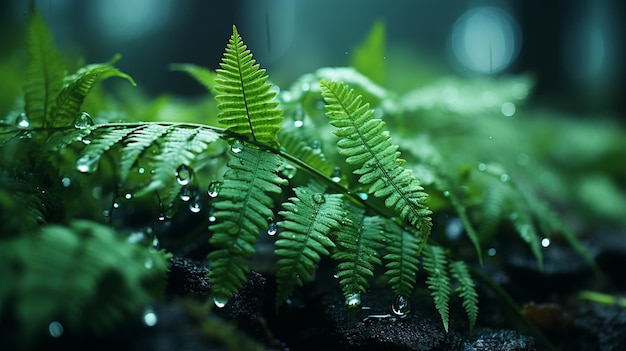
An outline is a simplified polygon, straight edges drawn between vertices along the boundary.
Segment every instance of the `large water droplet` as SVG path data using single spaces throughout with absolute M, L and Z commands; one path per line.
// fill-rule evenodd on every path
M 80 172 L 85 173 L 91 173 L 96 171 L 97 170 L 100 158 L 99 156 L 83 155 L 77 160 L 75 165 L 77 170 Z
M 348 307 L 353 308 L 358 307 L 361 303 L 360 294 L 356 293 L 358 294 L 352 294 L 346 297 L 346 305 L 347 303 Z
M 546 248 L 550 246 L 551 242 L 550 238 L 549 238 L 546 237 L 541 240 L 541 246 L 544 248 Z
M 323 194 L 319 193 L 314 193 L 316 194 L 313 194 L 312 198 L 315 202 L 319 204 L 323 204 L 325 202 L 325 198 Z
M 154 310 L 150 307 L 147 307 L 144 311 L 142 320 L 144 324 L 148 327 L 152 327 L 156 325 L 158 321 L 158 317 Z
M 62 324 L 58 321 L 54 321 L 50 323 L 48 327 L 48 331 L 51 337 L 56 338 L 58 338 L 62 336 L 64 332 L 64 328 Z
M 176 178 L 178 183 L 183 186 L 189 184 L 193 175 L 193 172 L 191 168 L 183 164 L 178 167 L 176 171 Z
M 30 128 L 31 124 L 30 121 L 25 113 L 20 113 L 16 118 L 14 124 L 15 122 L 16 127 L 20 129 L 26 129 Z
M 188 204 L 189 210 L 193 213 L 198 213 L 201 211 L 202 207 L 200 194 L 197 194 L 197 192 L 190 203 L 189 201 L 189 206 Z
M 331 174 L 331 180 L 335 182 L 340 182 L 341 180 L 341 169 L 339 166 L 335 166 Z
M 235 140 L 232 145 L 231 147 L 231 151 L 234 153 L 240 153 L 242 150 L 244 146 L 243 144 L 244 143 L 239 140 Z
M 211 181 L 208 187 L 208 192 L 207 192 L 209 197 L 214 198 L 218 196 L 222 183 L 219 181 Z
M 221 308 L 222 308 L 227 305 L 228 299 L 221 297 L 215 296 L 214 298 L 213 296 L 213 301 L 216 307 Z
M 394 300 L 391 307 L 392 309 L 393 314 L 397 316 L 402 317 L 409 313 L 410 311 L 410 305 L 408 300 L 402 295 L 398 295 Z
M 268 217 L 268 227 L 267 234 L 271 236 L 275 235 L 277 232 L 277 226 L 274 219 L 270 217 L 269 219 Z
M 75 118 L 73 123 L 75 128 L 80 129 L 85 129 L 94 125 L 94 123 L 90 115 L 86 112 L 83 112 Z

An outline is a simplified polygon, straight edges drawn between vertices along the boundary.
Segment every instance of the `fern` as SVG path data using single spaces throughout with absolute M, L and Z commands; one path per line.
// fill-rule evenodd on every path
M 451 275 L 455 278 L 458 283 L 456 290 L 463 301 L 462 304 L 468 317 L 470 325 L 470 333 L 471 333 L 476 322 L 478 314 L 478 295 L 475 289 L 475 284 L 470 276 L 467 264 L 463 261 L 454 261 L 449 264 Z
M 295 197 L 291 197 L 289 202 L 282 203 L 285 210 L 278 213 L 285 219 L 277 224 L 284 229 L 275 244 L 277 248 L 275 252 L 278 257 L 276 277 L 278 286 L 276 300 L 277 307 L 291 295 L 296 284 L 301 286 L 304 282 L 312 280 L 321 255 L 330 255 L 329 249 L 336 247 L 330 237 L 340 227 L 345 215 L 341 209 L 342 197 L 338 194 L 330 194 L 316 193 L 305 187 L 294 188 Z
M 169 69 L 176 71 L 180 71 L 185 72 L 195 79 L 208 90 L 213 94 L 216 95 L 219 93 L 215 90 L 216 85 L 216 73 L 206 68 L 199 66 L 191 64 L 171 64 Z
M 384 229 L 384 235 L 387 245 L 387 253 L 383 258 L 386 270 L 385 274 L 389 279 L 389 284 L 396 295 L 408 296 L 412 293 L 416 279 L 416 273 L 419 268 L 419 254 L 424 243 L 413 231 L 404 230 L 394 223 L 388 220 Z
M 447 270 L 447 259 L 443 250 L 441 247 L 431 245 L 427 245 L 424 250 L 423 266 L 428 275 L 426 282 L 431 292 L 435 306 L 441 317 L 445 331 L 448 332 L 449 324 L 449 300 L 451 292 L 450 289 L 450 281 Z
M 24 89 L 24 99 L 26 115 L 31 124 L 43 127 L 51 126 L 51 122 L 50 118 L 54 102 L 62 87 L 66 70 L 63 58 L 54 45 L 53 40 L 42 18 L 37 12 L 30 16 L 28 28 L 28 37 L 27 52 L 28 58 L 26 72 L 23 89 Z
M 209 242 L 218 249 L 207 255 L 212 264 L 209 276 L 212 283 L 212 292 L 214 300 L 218 306 L 223 306 L 232 295 L 239 290 L 246 280 L 245 275 L 250 269 L 246 261 L 254 252 L 253 246 L 262 229 L 268 230 L 268 218 L 273 218 L 273 200 L 270 194 L 281 192 L 280 185 L 286 185 L 287 181 L 281 178 L 275 173 L 280 165 L 280 159 L 275 155 L 250 146 L 243 146 L 239 149 L 230 149 L 229 156 L 228 169 L 224 176 L 220 192 L 213 205 L 214 213 L 217 223 L 209 227 L 213 234 Z
M 264 75 L 265 70 L 260 68 L 245 45 L 235 26 L 233 26 L 233 32 L 228 44 L 221 64 L 222 68 L 217 70 L 216 84 L 215 89 L 218 93 L 216 97 L 220 111 L 218 118 L 219 122 L 226 126 L 229 131 L 248 137 L 252 140 L 272 146 L 277 146 L 276 138 L 280 128 L 282 111 L 278 109 L 278 102 L 272 101 L 276 93 L 270 90 L 271 86 L 267 81 L 268 76 Z
M 392 144 L 388 132 L 384 131 L 385 124 L 382 120 L 373 118 L 373 111 L 369 109 L 369 104 L 363 104 L 360 96 L 354 97 L 354 91 L 344 84 L 322 81 L 322 95 L 326 102 L 327 114 L 332 125 L 337 128 L 335 133 L 339 138 L 338 145 L 343 155 L 347 156 L 346 163 L 361 167 L 353 172 L 360 175 L 359 182 L 370 187 L 367 191 L 377 197 L 384 197 L 386 206 L 391 208 L 403 219 L 407 220 L 420 231 L 424 237 L 428 237 L 431 227 L 430 212 L 424 204 L 427 195 L 419 184 L 418 180 L 411 175 L 411 171 L 402 167 L 406 161 L 399 159 L 398 147 Z

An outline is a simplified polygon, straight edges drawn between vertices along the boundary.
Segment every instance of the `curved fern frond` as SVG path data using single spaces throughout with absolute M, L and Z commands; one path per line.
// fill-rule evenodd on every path
M 305 282 L 312 280 L 321 256 L 330 254 L 329 249 L 336 247 L 331 238 L 334 232 L 338 230 L 345 215 L 342 205 L 342 196 L 338 194 L 329 194 L 317 193 L 306 187 L 299 187 L 294 189 L 295 197 L 291 197 L 288 202 L 283 203 L 284 211 L 278 212 L 284 219 L 277 224 L 284 229 L 279 235 L 275 252 L 278 257 L 276 275 L 277 283 L 276 308 L 291 295 L 296 285 L 301 285 Z
M 54 44 L 53 39 L 40 14 L 34 12 L 30 17 L 28 26 L 27 63 L 23 86 L 24 94 L 25 112 L 32 125 L 37 125 L 43 127 L 47 127 L 51 125 L 50 118 L 52 107 L 63 85 L 63 79 L 66 73 L 66 69 L 63 57 L 57 50 Z
M 99 80 L 103 80 L 112 77 L 119 77 L 127 79 L 133 86 L 136 85 L 133 79 L 113 66 L 122 56 L 116 55 L 107 63 L 88 65 L 80 69 L 72 76 L 66 78 L 66 83 L 56 98 L 50 117 L 49 126 L 53 127 L 60 126 L 70 126 L 79 113 L 84 100 L 93 85 Z
M 151 123 L 135 130 L 125 141 L 125 147 L 120 160 L 119 173 L 120 182 L 123 182 L 127 178 L 130 171 L 136 163 L 140 155 L 144 153 L 146 149 L 155 144 L 157 140 L 173 128 L 173 126 L 167 126 L 159 124 L 153 124 Z
M 392 143 L 383 121 L 373 117 L 374 114 L 367 103 L 362 103 L 361 96 L 355 96 L 354 91 L 344 84 L 333 82 L 321 81 L 322 95 L 326 103 L 327 114 L 331 123 L 336 129 L 334 133 L 339 139 L 337 143 L 340 149 L 340 153 L 347 157 L 346 163 L 360 167 L 354 173 L 360 175 L 359 182 L 369 187 L 367 191 L 377 197 L 384 197 L 386 206 L 393 209 L 402 219 L 406 220 L 419 230 L 424 237 L 428 237 L 431 227 L 430 211 L 425 204 L 426 194 L 416 178 L 412 174 L 410 170 L 403 167 L 405 161 L 399 158 L 398 146 Z
M 408 296 L 412 293 L 416 279 L 416 273 L 419 268 L 419 254 L 423 244 L 422 239 L 417 236 L 413 231 L 407 231 L 402 229 L 394 222 L 390 220 L 386 220 L 384 227 L 384 235 L 387 245 L 387 253 L 383 258 L 385 262 L 385 274 L 389 279 L 389 283 L 394 293 L 398 295 Z
M 336 239 L 338 250 L 331 256 L 334 260 L 339 261 L 337 268 L 337 275 L 348 305 L 352 308 L 355 301 L 361 301 L 354 297 L 366 292 L 369 287 L 368 279 L 372 277 L 375 265 L 381 265 L 382 261 L 379 253 L 383 246 L 380 242 L 383 238 L 383 229 L 386 221 L 380 217 L 363 216 L 363 211 L 352 205 L 350 220 L 342 225 Z
M 454 261 L 449 264 L 451 275 L 455 278 L 458 283 L 456 290 L 463 301 L 462 304 L 465 310 L 469 320 L 469 328 L 471 333 L 477 319 L 478 313 L 478 295 L 475 289 L 475 284 L 469 273 L 469 269 L 464 261 Z
M 277 108 L 279 103 L 273 100 L 277 92 L 271 91 L 271 84 L 267 83 L 268 77 L 265 73 L 265 69 L 260 69 L 238 32 L 234 25 L 233 32 L 225 51 L 224 56 L 220 64 L 221 68 L 216 70 L 217 74 L 215 90 L 219 93 L 216 97 L 220 111 L 217 119 L 230 131 L 248 137 L 252 140 L 272 146 L 278 146 L 276 139 L 282 120 L 282 111 Z
M 216 305 L 223 306 L 233 294 L 237 292 L 246 280 L 245 275 L 250 269 L 246 260 L 256 251 L 253 246 L 260 234 L 260 230 L 268 230 L 268 218 L 273 218 L 274 201 L 270 194 L 277 194 L 281 192 L 281 186 L 286 185 L 287 181 L 277 175 L 276 170 L 280 167 L 281 160 L 277 155 L 252 147 L 242 145 L 240 149 L 231 149 L 228 153 L 230 159 L 228 165 L 219 194 L 213 204 L 216 223 L 209 226 L 209 230 L 214 232 L 209 242 L 217 248 L 207 256 L 211 260 L 209 276 L 212 285 L 211 290 Z
M 423 252 L 423 266 L 428 275 L 426 282 L 431 292 L 435 306 L 441 317 L 445 331 L 448 332 L 449 316 L 449 300 L 451 292 L 450 289 L 450 281 L 447 270 L 447 258 L 442 248 L 437 246 L 430 245 L 426 245 Z

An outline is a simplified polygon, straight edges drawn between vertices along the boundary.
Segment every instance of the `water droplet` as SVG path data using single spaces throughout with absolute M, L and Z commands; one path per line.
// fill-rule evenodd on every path
M 197 192 L 197 188 L 194 186 L 186 185 L 181 188 L 180 197 L 180 199 L 185 202 L 187 202 L 191 200 L 191 198 L 195 196 Z
M 156 235 L 153 237 L 152 244 L 152 248 L 155 250 L 159 250 L 160 246 L 160 242 L 157 236 Z
M 113 202 L 112 207 L 116 209 L 118 209 L 120 206 L 121 205 L 117 202 Z
M 85 129 L 94 125 L 94 123 L 90 115 L 86 112 L 83 112 L 75 118 L 73 123 L 75 128 L 80 129 Z
M 367 193 L 363 192 L 359 193 L 356 195 L 363 200 L 368 200 L 369 196 Z
M 76 161 L 76 168 L 79 172 L 86 173 L 91 173 L 96 171 L 97 170 L 100 158 L 99 156 L 92 156 L 87 154 L 82 156 Z
M 181 185 L 186 185 L 190 182 L 193 175 L 193 172 L 191 168 L 183 164 L 178 167 L 176 171 L 176 176 L 177 182 Z
M 550 239 L 546 237 L 541 240 L 541 246 L 545 248 L 549 247 L 551 243 L 551 240 Z
M 319 141 L 320 140 L 314 140 L 311 147 L 314 154 L 320 154 L 322 153 L 321 144 Z
M 269 219 L 268 217 L 268 227 L 267 234 L 270 236 L 272 236 L 276 234 L 277 232 L 277 226 L 274 219 L 270 217 Z
M 219 181 L 211 181 L 208 187 L 208 196 L 212 198 L 214 198 L 218 196 L 222 183 Z
M 157 220 L 160 221 L 165 221 L 167 218 L 165 213 L 165 209 L 163 204 L 160 201 L 159 204 L 159 208 L 157 216 Z
M 145 168 L 141 167 L 139 168 L 138 169 L 138 173 L 140 174 L 144 174 L 145 172 Z
M 335 182 L 340 182 L 341 180 L 341 169 L 339 166 L 335 166 L 331 174 L 331 180 Z
M 487 165 L 483 163 L 480 163 L 478 166 L 478 170 L 481 171 L 485 171 L 487 169 Z
M 66 188 L 70 186 L 71 184 L 71 179 L 68 177 L 63 177 L 61 181 L 63 186 Z
M 353 308 L 358 307 L 361 303 L 360 294 L 356 293 L 358 294 L 352 294 L 348 296 L 347 295 L 346 302 L 347 306 L 351 308 Z
M 325 198 L 323 194 L 319 193 L 314 193 L 316 194 L 313 194 L 312 198 L 315 202 L 319 204 L 323 204 L 325 202 Z
M 240 153 L 242 150 L 244 146 L 243 142 L 242 142 L 239 140 L 235 140 L 232 145 L 231 147 L 231 151 L 234 153 Z
M 306 92 L 310 90 L 310 84 L 306 82 L 305 82 L 301 84 L 300 88 L 302 92 Z
M 154 310 L 151 307 L 147 307 L 144 311 L 142 320 L 144 324 L 148 327 L 152 327 L 156 325 L 158 321 L 158 317 Z
M 124 197 L 125 197 L 125 199 L 129 200 L 133 197 L 132 193 L 126 193 Z
M 517 164 L 521 166 L 526 166 L 529 162 L 529 157 L 527 154 L 523 153 L 522 153 L 517 156 Z
M 506 102 L 502 104 L 501 108 L 501 112 L 504 116 L 509 117 L 513 116 L 515 114 L 516 110 L 516 105 L 512 102 Z
M 304 124 L 305 123 L 301 120 L 295 120 L 294 122 L 294 126 L 297 128 L 299 128 L 303 126 Z
M 152 269 L 154 264 L 152 259 L 149 257 L 145 259 L 144 263 L 144 267 L 149 270 Z
M 496 249 L 492 247 L 487 250 L 487 255 L 491 257 L 494 257 L 495 256 L 497 252 Z
M 50 323 L 48 327 L 48 331 L 51 337 L 56 338 L 58 338 L 62 336 L 64 332 L 64 328 L 62 324 L 58 321 L 54 321 Z
M 193 198 L 193 199 L 189 204 L 188 206 L 190 211 L 193 213 L 198 213 L 201 211 L 202 207 L 200 194 L 196 194 Z
M 215 296 L 214 298 L 213 296 L 213 301 L 216 307 L 221 308 L 222 308 L 227 305 L 228 299 L 221 297 Z
M 460 238 L 463 232 L 463 225 L 462 221 L 458 218 L 452 218 L 446 223 L 445 230 L 446 236 L 451 240 L 455 240 Z
M 450 195 L 450 191 L 447 191 L 447 190 L 443 192 L 443 194 L 445 197 L 449 197 Z
M 396 316 L 403 317 L 410 312 L 410 305 L 408 300 L 402 295 L 398 295 L 394 300 L 391 307 L 393 312 Z
M 338 273 L 334 273 L 333 276 L 334 279 L 339 279 L 339 274 Z
M 507 174 L 504 173 L 500 175 L 500 180 L 503 182 L 508 182 L 510 180 L 510 176 Z
M 17 128 L 22 129 L 29 129 L 31 124 L 30 121 L 25 113 L 21 113 L 16 117 L 15 122 L 15 124 Z

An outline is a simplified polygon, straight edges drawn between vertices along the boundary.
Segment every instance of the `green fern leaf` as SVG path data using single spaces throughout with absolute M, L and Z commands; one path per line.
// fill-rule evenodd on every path
M 242 145 L 240 149 L 230 150 L 229 155 L 228 169 L 224 175 L 223 183 L 218 196 L 213 205 L 216 223 L 208 227 L 214 233 L 209 242 L 217 248 L 209 254 L 208 258 L 211 262 L 209 276 L 212 286 L 212 293 L 215 304 L 222 307 L 232 295 L 238 291 L 246 280 L 245 275 L 250 269 L 246 261 L 255 251 L 253 246 L 263 229 L 268 230 L 268 218 L 273 218 L 272 210 L 274 201 L 270 195 L 281 193 L 281 186 L 286 185 L 287 181 L 281 178 L 275 173 L 281 162 L 280 158 L 274 154 L 251 147 Z
M 228 130 L 238 134 L 247 136 L 249 139 L 272 146 L 278 146 L 277 137 L 282 121 L 282 111 L 278 108 L 278 102 L 274 100 L 276 93 L 270 90 L 272 85 L 267 83 L 268 77 L 255 61 L 244 43 L 235 26 L 233 26 L 233 32 L 225 51 L 221 64 L 221 69 L 217 69 L 216 84 L 215 88 L 219 93 L 216 97 L 220 111 L 218 119 Z
M 424 252 L 423 266 L 428 275 L 426 282 L 431 292 L 435 306 L 439 313 L 440 313 L 445 331 L 448 332 L 449 314 L 450 282 L 447 270 L 447 260 L 444 252 L 441 247 L 430 245 L 426 245 Z
M 426 207 L 424 203 L 427 196 L 417 179 L 413 177 L 410 170 L 403 168 L 405 161 L 399 158 L 398 146 L 392 143 L 383 121 L 373 117 L 373 111 L 369 109 L 369 104 L 363 104 L 360 96 L 355 96 L 354 91 L 344 84 L 333 82 L 321 81 L 322 95 L 326 103 L 327 114 L 331 123 L 336 129 L 334 133 L 339 137 L 338 145 L 340 149 L 340 153 L 347 156 L 346 163 L 361 167 L 353 172 L 360 175 L 359 182 L 369 187 L 368 192 L 377 197 L 384 197 L 386 206 L 393 209 L 402 219 L 407 220 L 420 231 L 424 238 L 428 236 L 431 226 L 430 211 Z
M 186 73 L 195 79 L 209 91 L 216 96 L 219 93 L 215 90 L 216 82 L 217 73 L 208 69 L 207 68 L 192 64 L 171 64 L 170 67 L 171 70 L 184 72 Z
M 416 273 L 419 268 L 419 255 L 423 244 L 422 240 L 412 231 L 408 231 L 404 230 L 391 220 L 387 220 L 384 226 L 384 235 L 387 245 L 387 254 L 383 257 L 386 269 L 385 274 L 389 279 L 389 284 L 396 295 L 408 296 L 412 293 L 416 279 Z
M 350 221 L 343 223 L 338 233 L 336 242 L 338 249 L 332 256 L 333 259 L 339 262 L 337 268 L 338 270 L 337 275 L 347 303 L 351 307 L 355 307 L 353 302 L 361 300 L 354 297 L 368 291 L 369 285 L 368 279 L 373 277 L 374 266 L 382 264 L 379 251 L 384 247 L 379 241 L 383 238 L 385 219 L 378 217 L 364 216 L 363 211 L 352 206 Z
M 127 136 L 135 131 L 138 127 L 127 128 L 122 126 L 107 127 L 106 125 L 102 125 L 92 129 L 92 136 L 89 142 L 80 154 L 76 162 L 76 166 L 77 170 L 83 173 L 92 173 L 96 171 L 102 155 L 106 152 L 113 146 L 117 144 Z
M 158 139 L 170 131 L 174 127 L 151 123 L 135 130 L 125 141 L 124 150 L 121 157 L 119 168 L 119 177 L 120 183 L 123 183 L 127 178 L 130 171 L 135 165 L 139 156 L 143 154 L 145 150 L 156 143 Z
M 543 270 L 543 255 L 541 251 L 541 247 L 539 237 L 536 231 L 536 228 L 531 215 L 525 206 L 520 206 L 510 215 L 510 219 L 515 229 L 519 235 L 529 246 L 534 255 L 537 260 L 539 268 Z
M 47 127 L 51 125 L 50 117 L 53 105 L 57 96 L 63 85 L 63 79 L 66 73 L 66 68 L 63 58 L 54 45 L 53 39 L 41 16 L 37 12 L 30 15 L 28 30 L 27 61 L 26 72 L 23 85 L 24 93 L 25 112 L 32 125 L 38 125 L 42 127 Z
M 53 127 L 60 126 L 69 126 L 74 120 L 79 113 L 84 100 L 93 85 L 99 80 L 103 80 L 110 77 L 119 77 L 127 79 L 133 85 L 137 85 L 130 76 L 121 72 L 112 65 L 119 60 L 121 56 L 117 55 L 107 63 L 87 65 L 79 70 L 72 76 L 66 78 L 67 83 L 59 93 L 57 97 L 51 113 L 49 125 Z
M 463 301 L 462 303 L 468 317 L 470 325 L 470 334 L 475 324 L 478 316 L 478 295 L 475 289 L 475 284 L 470 275 L 469 270 L 465 262 L 461 261 L 454 261 L 450 263 L 450 270 L 451 274 L 457 281 L 459 285 L 456 290 Z
M 301 285 L 305 282 L 312 280 L 319 261 L 322 255 L 330 255 L 329 249 L 336 247 L 330 237 L 333 232 L 338 230 L 345 215 L 342 209 L 342 196 L 338 194 L 328 194 L 316 193 L 305 187 L 294 188 L 295 197 L 291 197 L 289 202 L 282 203 L 285 210 L 278 213 L 285 219 L 277 224 L 284 229 L 276 242 L 277 268 L 276 276 L 277 282 L 276 308 L 291 295 L 296 285 Z

